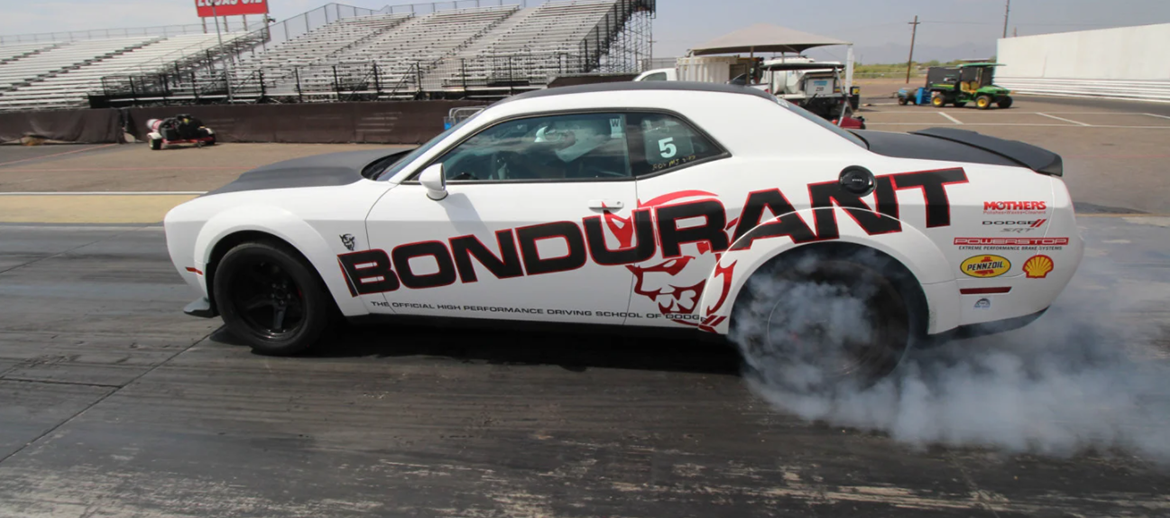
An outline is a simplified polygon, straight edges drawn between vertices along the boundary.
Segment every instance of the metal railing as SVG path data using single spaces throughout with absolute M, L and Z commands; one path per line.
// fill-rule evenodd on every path
M 0 35 L 0 45 L 5 44 L 76 41 L 81 40 L 137 36 L 171 36 L 184 34 L 205 33 L 215 33 L 214 20 L 205 27 L 204 24 L 192 24 L 131 28 L 100 29 L 77 31 L 66 31 L 30 34 L 6 35 Z M 221 20 L 221 30 L 229 31 L 246 30 L 241 20 L 230 20 L 225 21 Z M 256 21 L 249 24 L 249 28 L 263 25 L 263 18 L 257 17 Z
M 230 79 L 232 99 L 237 102 L 304 102 L 442 98 L 453 97 L 501 97 L 528 90 L 542 88 L 557 77 L 588 72 L 586 56 L 568 52 L 551 53 L 440 59 L 433 61 L 402 61 L 309 65 L 290 68 L 260 68 L 249 70 L 217 70 L 213 73 L 197 73 L 193 71 L 103 77 L 101 91 L 90 94 L 118 104 L 127 103 L 213 100 L 228 98 Z

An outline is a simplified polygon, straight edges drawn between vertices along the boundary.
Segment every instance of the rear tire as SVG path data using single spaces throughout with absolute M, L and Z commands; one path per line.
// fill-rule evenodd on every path
M 152 150 L 160 150 L 162 146 L 162 141 L 159 139 L 150 139 L 149 143 L 151 151 Z
M 931 98 L 931 103 L 934 107 L 941 108 L 946 105 L 946 100 L 944 96 L 938 95 L 940 96 L 935 96 Z
M 282 244 L 262 242 L 249 242 L 238 245 L 227 252 L 217 266 L 214 274 L 213 289 L 216 305 L 229 331 L 252 347 L 254 352 L 265 355 L 284 356 L 300 353 L 314 345 L 328 326 L 333 309 L 331 296 L 312 267 L 294 251 Z
M 1006 109 L 1011 107 L 1013 102 L 1011 97 L 1006 97 L 998 100 L 997 106 L 1001 109 Z
M 992 106 L 993 101 L 991 97 L 987 95 L 979 95 L 976 100 L 976 105 L 978 109 L 984 110 L 988 109 Z
M 917 282 L 893 267 L 893 260 L 869 250 L 790 254 L 755 272 L 735 302 L 730 338 L 739 346 L 746 364 L 748 375 L 769 386 L 796 393 L 822 393 L 867 387 L 894 371 L 909 349 L 915 326 L 911 305 L 903 295 L 909 282 Z

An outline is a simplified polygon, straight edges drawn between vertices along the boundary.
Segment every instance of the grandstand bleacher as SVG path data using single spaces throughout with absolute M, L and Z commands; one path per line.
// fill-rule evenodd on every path
M 185 34 L 167 37 L 139 37 L 84 41 L 64 44 L 31 56 L 0 65 L 0 86 L 8 81 L 3 74 L 11 68 L 19 72 L 10 77 L 23 77 L 10 84 L 8 91 L 0 91 L 0 107 L 11 109 L 68 107 L 82 105 L 87 101 L 88 92 L 100 86 L 103 77 L 133 69 L 141 64 L 185 49 L 200 48 L 218 39 L 214 34 Z
M 287 102 L 460 96 L 493 91 L 502 96 L 517 90 L 541 88 L 559 75 L 595 71 L 610 42 L 634 12 L 653 12 L 655 0 L 553 0 L 534 7 L 504 4 L 521 0 L 494 0 L 498 6 L 440 10 L 432 3 L 430 12 L 395 12 L 391 6 L 379 12 L 331 3 L 296 18 L 246 33 L 224 33 L 221 47 L 215 34 L 150 35 L 77 41 L 0 44 L 0 110 L 80 107 L 97 98 L 105 105 L 180 101 Z

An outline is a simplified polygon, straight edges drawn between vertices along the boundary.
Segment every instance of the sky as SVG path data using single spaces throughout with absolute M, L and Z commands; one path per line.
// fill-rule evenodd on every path
M 673 57 L 684 55 L 689 48 L 744 26 L 764 22 L 854 42 L 857 61 L 864 63 L 905 62 L 908 53 L 911 28 L 908 23 L 917 14 L 920 20 L 914 57 L 920 61 L 991 57 L 995 52 L 995 40 L 1002 35 L 1005 0 L 835 0 L 828 2 L 809 0 L 658 0 L 658 13 L 654 25 L 654 56 Z M 198 24 L 193 0 L 0 0 L 0 34 L 9 35 L 58 31 L 187 24 Z M 1012 0 L 1009 31 L 1023 35 L 1170 22 L 1170 0 Z M 269 0 L 272 15 L 281 20 L 325 4 L 326 0 Z M 820 59 L 845 59 L 844 48 L 836 47 L 808 53 Z M 340 3 L 377 9 L 388 3 L 383 0 L 348 0 Z M 472 5 L 466 0 L 460 6 Z M 526 0 L 535 5 L 539 0 Z

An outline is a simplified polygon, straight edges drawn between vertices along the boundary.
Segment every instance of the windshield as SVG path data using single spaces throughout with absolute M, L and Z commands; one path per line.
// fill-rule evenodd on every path
M 400 171 L 419 157 L 434 147 L 448 136 L 453 133 L 473 119 L 478 115 L 478 113 L 454 125 L 426 143 L 410 152 L 394 163 L 376 177 L 377 181 L 383 181 L 388 180 L 397 175 Z
M 808 111 L 789 102 L 782 102 L 780 104 L 796 114 L 825 128 L 859 146 L 868 149 L 866 142 L 855 135 Z

